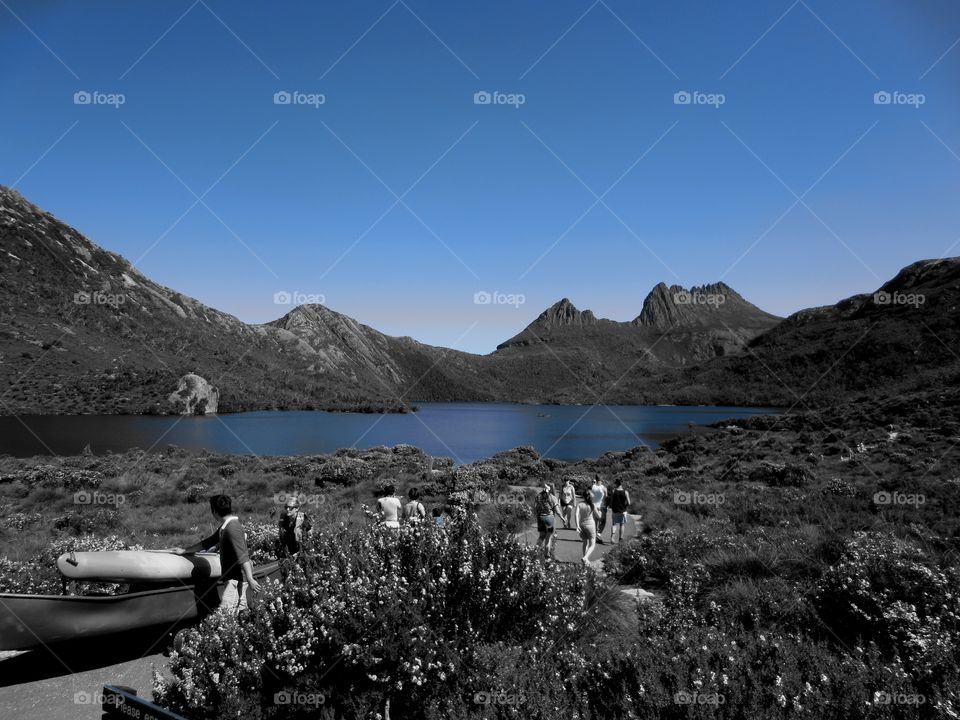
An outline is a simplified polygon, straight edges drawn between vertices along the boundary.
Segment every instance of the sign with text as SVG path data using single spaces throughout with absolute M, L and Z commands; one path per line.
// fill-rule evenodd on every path
M 166 710 L 148 701 L 125 689 L 109 685 L 103 685 L 103 718 L 111 720 L 187 720 L 182 716 Z

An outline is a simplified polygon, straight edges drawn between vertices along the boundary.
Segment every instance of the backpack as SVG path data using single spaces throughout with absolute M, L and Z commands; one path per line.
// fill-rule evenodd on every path
M 537 496 L 535 503 L 535 511 L 536 515 L 547 515 L 552 514 L 555 502 L 551 502 L 552 498 L 548 493 L 542 491 Z
M 622 487 L 614 489 L 608 502 L 610 509 L 615 513 L 625 513 L 628 506 L 626 490 L 625 492 Z
M 410 501 L 405 508 L 405 516 L 408 521 L 412 523 L 419 523 L 424 516 L 425 518 L 425 510 L 422 504 L 417 501 Z

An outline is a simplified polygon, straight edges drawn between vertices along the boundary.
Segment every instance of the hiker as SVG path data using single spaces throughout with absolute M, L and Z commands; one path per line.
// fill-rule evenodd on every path
M 582 561 L 586 565 L 589 557 L 596 545 L 597 535 L 596 521 L 599 517 L 600 513 L 598 508 L 594 502 L 592 488 L 585 488 L 582 492 L 582 501 L 577 504 L 575 514 L 577 531 L 582 541 L 583 554 Z
M 312 524 L 308 516 L 300 510 L 300 499 L 296 494 L 286 497 L 285 508 L 279 519 L 279 558 L 292 557 L 299 552 L 304 536 L 311 532 Z
M 607 502 L 607 489 L 600 475 L 595 473 L 594 483 L 591 488 L 594 504 L 599 510 L 600 516 L 597 525 L 597 542 L 603 544 L 602 534 L 606 525 L 607 513 L 608 509 Z
M 399 520 L 402 509 L 400 500 L 395 494 L 396 490 L 395 485 L 390 484 L 385 487 L 383 496 L 379 498 L 376 504 L 377 511 L 380 517 L 380 524 L 385 527 L 392 529 L 397 529 L 401 526 Z
M 568 478 L 563 486 L 561 491 L 560 502 L 562 509 L 562 516 L 564 523 L 566 529 L 570 529 L 571 524 L 570 519 L 573 514 L 576 495 L 576 491 L 572 483 L 572 480 Z
M 247 609 L 246 584 L 255 593 L 259 592 L 260 585 L 253 575 L 252 564 L 249 558 L 244 531 L 237 516 L 232 513 L 232 505 L 230 497 L 223 495 L 214 495 L 209 500 L 211 513 L 220 526 L 214 533 L 187 548 L 175 548 L 172 552 L 181 555 L 219 548 L 221 571 L 221 580 L 227 580 L 218 611 L 229 614 L 236 614 Z
M 426 516 L 426 512 L 424 507 L 419 501 L 419 490 L 415 487 L 411 487 L 408 492 L 409 501 L 404 508 L 404 518 L 409 524 L 416 525 L 421 523 Z
M 432 510 L 432 515 L 435 525 L 439 527 L 444 527 L 446 520 L 440 507 L 434 507 Z
M 538 538 L 537 547 L 543 547 L 546 559 L 552 557 L 552 543 L 554 535 L 555 515 L 561 512 L 557 498 L 553 495 L 551 486 L 546 482 L 535 499 L 534 509 L 537 519 Z
M 615 483 L 616 486 L 610 494 L 608 500 L 608 504 L 612 513 L 611 536 L 611 543 L 613 543 L 619 528 L 619 538 L 616 542 L 622 542 L 624 529 L 626 524 L 626 513 L 629 508 L 631 501 L 628 493 L 622 486 L 622 480 L 617 479 Z

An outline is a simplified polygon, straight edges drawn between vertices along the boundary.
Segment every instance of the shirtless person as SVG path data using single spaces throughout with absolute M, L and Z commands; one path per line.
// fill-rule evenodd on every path
M 399 529 L 400 525 L 400 518 L 402 510 L 402 504 L 399 498 L 395 494 L 396 490 L 395 485 L 391 484 L 385 487 L 384 496 L 378 499 L 376 506 L 377 510 L 380 515 L 380 521 L 383 526 L 393 529 Z

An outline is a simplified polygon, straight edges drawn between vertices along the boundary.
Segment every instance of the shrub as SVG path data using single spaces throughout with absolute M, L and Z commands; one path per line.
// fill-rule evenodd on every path
M 945 679 L 952 677 L 960 685 L 958 674 L 960 619 L 960 598 L 956 591 L 960 575 L 955 568 L 943 570 L 929 566 L 923 551 L 890 535 L 858 531 L 846 544 L 841 560 L 827 571 L 813 593 L 813 599 L 823 620 L 835 638 L 848 645 L 868 640 L 876 643 L 886 656 L 902 658 L 908 670 L 919 677 L 932 678 L 939 674 Z
M 507 535 L 487 535 L 475 522 L 463 521 L 443 530 L 429 525 L 391 532 L 369 527 L 358 531 L 340 527 L 336 532 L 316 534 L 288 568 L 284 583 L 265 586 L 261 601 L 241 624 L 212 618 L 188 633 L 184 650 L 172 656 L 173 682 L 157 681 L 156 694 L 162 704 L 193 717 L 229 717 L 241 708 L 245 718 L 289 717 L 292 709 L 274 704 L 276 693 L 308 691 L 324 695 L 324 711 L 335 717 L 366 716 L 389 701 L 395 717 L 424 717 L 426 708 L 460 717 L 466 694 L 490 690 L 491 666 L 501 666 L 504 656 L 539 657 L 536 648 L 551 645 L 562 619 L 574 621 L 586 613 L 586 574 L 548 569 L 534 552 Z M 496 687 L 495 691 L 508 693 L 514 688 Z
M 70 551 L 141 550 L 142 546 L 130 546 L 115 535 L 104 537 L 86 534 L 74 537 L 61 538 L 52 542 L 32 560 L 27 562 L 9 560 L 5 558 L 0 558 L 0 592 L 35 594 L 61 594 L 62 589 L 61 577 L 56 567 L 56 561 L 59 556 Z M 126 586 L 116 584 L 94 583 L 84 583 L 76 585 L 76 593 L 84 594 L 114 593 Z
M 244 528 L 246 535 L 248 553 L 253 564 L 258 565 L 275 560 L 278 556 L 279 530 L 278 525 L 273 523 L 245 523 Z

